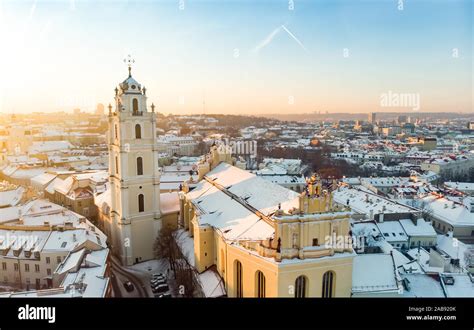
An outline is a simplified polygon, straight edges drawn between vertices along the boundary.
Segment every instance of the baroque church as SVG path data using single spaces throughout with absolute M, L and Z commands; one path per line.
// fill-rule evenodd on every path
M 355 254 L 350 244 L 342 246 L 327 243 L 333 237 L 348 237 L 350 230 L 350 212 L 333 204 L 331 191 L 324 189 L 319 179 L 314 176 L 307 180 L 306 191 L 300 194 L 265 180 L 247 171 L 232 157 L 231 149 L 223 145 L 213 145 L 209 154 L 203 156 L 198 166 L 199 184 L 191 191 L 184 181 L 180 195 L 180 213 L 173 226 L 187 231 L 194 243 L 194 257 L 192 262 L 198 273 L 211 270 L 219 276 L 229 297 L 349 297 L 351 293 L 353 260 Z M 156 134 L 156 119 L 153 103 L 148 110 L 146 91 L 132 76 L 129 66 L 129 76 L 115 90 L 115 107 L 109 106 L 109 130 L 108 135 L 111 200 L 110 211 L 111 240 L 112 248 L 124 265 L 130 265 L 154 258 L 153 245 L 164 222 L 160 209 L 160 173 Z
M 212 268 L 221 276 L 228 297 L 351 297 L 353 259 L 356 255 L 351 244 L 335 244 L 336 238 L 350 237 L 349 211 L 334 204 L 331 191 L 324 189 L 320 180 L 315 175 L 307 180 L 306 190 L 300 194 L 264 179 L 235 166 L 236 162 L 231 156 L 231 149 L 222 145 L 212 147 L 210 153 L 203 158 L 198 166 L 200 183 L 190 192 L 185 185 L 182 194 L 180 220 L 183 226 L 194 239 L 194 265 L 200 273 Z

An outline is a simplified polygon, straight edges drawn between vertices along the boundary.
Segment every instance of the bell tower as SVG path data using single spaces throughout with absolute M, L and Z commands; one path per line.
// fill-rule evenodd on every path
M 109 123 L 108 138 L 109 162 L 109 180 L 112 198 L 111 203 L 111 218 L 113 230 L 112 237 L 112 247 L 115 253 L 120 256 L 123 265 L 130 265 L 153 258 L 153 244 L 161 227 L 160 200 L 160 170 L 158 166 L 158 149 L 156 137 L 156 117 L 154 112 L 155 106 L 151 104 L 151 111 L 148 111 L 147 104 L 146 88 L 141 86 L 131 75 L 133 61 L 130 57 L 124 61 L 128 64 L 129 73 L 127 78 L 115 88 L 115 107 L 109 104 L 109 112 L 108 119 Z

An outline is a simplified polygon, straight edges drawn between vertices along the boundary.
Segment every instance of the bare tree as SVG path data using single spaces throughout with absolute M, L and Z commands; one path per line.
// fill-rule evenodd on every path
M 155 241 L 153 246 L 155 258 L 158 259 L 164 259 L 168 260 L 171 270 L 175 271 L 176 265 L 176 261 L 180 256 L 180 252 L 175 241 L 172 229 L 166 226 L 161 228 L 158 236 Z
M 200 286 L 197 281 L 195 272 L 193 268 L 188 264 L 184 258 L 177 260 L 176 264 L 175 273 L 176 283 L 174 295 L 189 298 L 197 296 L 200 288 Z

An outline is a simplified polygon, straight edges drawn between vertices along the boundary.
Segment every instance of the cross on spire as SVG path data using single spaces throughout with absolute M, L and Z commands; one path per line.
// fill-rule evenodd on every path
M 128 66 L 129 73 L 129 77 L 131 77 L 131 72 L 132 64 L 136 62 L 135 61 L 131 56 L 132 55 L 128 55 L 124 60 L 124 64 L 125 62 Z

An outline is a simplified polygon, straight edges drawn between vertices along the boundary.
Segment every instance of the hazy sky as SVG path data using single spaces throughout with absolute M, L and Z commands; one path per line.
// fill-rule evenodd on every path
M 472 111 L 472 96 L 473 8 L 471 0 L 450 1 L 396 0 L 364 1 L 360 0 L 294 1 L 283 0 L 161 1 L 52 1 L 0 0 L 0 41 L 1 47 L 0 112 L 71 111 L 75 107 L 91 111 L 98 102 L 107 104 L 113 100 L 115 86 L 127 77 L 127 69 L 122 59 L 129 53 L 135 59 L 132 75 L 148 89 L 149 103 L 154 102 L 162 113 L 203 113 L 203 99 L 206 113 L 297 113 L 317 111 L 330 112 L 407 111 L 406 107 L 381 107 L 381 95 L 413 94 L 419 96 L 421 111 Z

